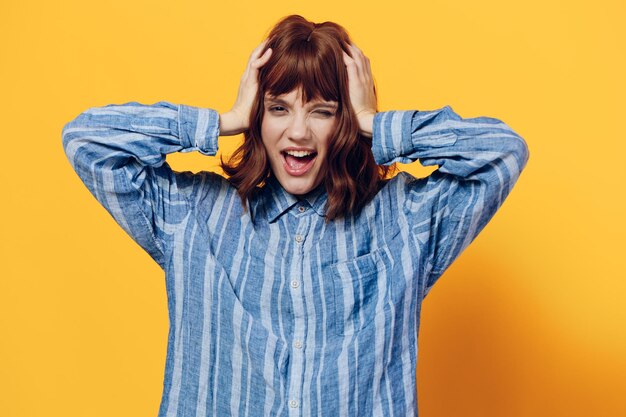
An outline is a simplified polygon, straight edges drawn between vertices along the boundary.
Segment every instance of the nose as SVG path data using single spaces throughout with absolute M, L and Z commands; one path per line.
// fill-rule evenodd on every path
M 307 138 L 308 134 L 308 125 L 307 120 L 305 114 L 295 114 L 291 119 L 288 126 L 287 131 L 287 136 L 293 140 L 300 141 Z

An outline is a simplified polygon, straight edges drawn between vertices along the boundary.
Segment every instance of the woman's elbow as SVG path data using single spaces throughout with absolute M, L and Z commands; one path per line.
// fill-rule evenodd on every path
M 516 159 L 521 171 L 524 168 L 529 158 L 529 148 L 527 143 L 523 137 L 521 136 L 505 123 L 500 120 L 500 126 L 503 132 L 505 132 L 500 143 L 505 154 Z
M 524 138 L 514 132 L 509 141 L 510 153 L 514 156 L 518 163 L 520 167 L 520 171 L 525 167 L 528 161 L 529 157 L 529 148 L 527 143 Z

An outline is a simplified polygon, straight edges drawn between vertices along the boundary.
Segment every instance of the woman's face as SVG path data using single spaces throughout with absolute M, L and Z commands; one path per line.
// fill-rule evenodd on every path
M 296 89 L 289 93 L 273 97 L 266 94 L 264 100 L 264 112 L 261 127 L 262 140 L 269 158 L 271 168 L 275 176 L 286 191 L 295 195 L 303 195 L 317 187 L 322 181 L 322 170 L 327 158 L 328 142 L 334 131 L 337 120 L 337 102 L 318 101 L 302 102 L 302 89 Z

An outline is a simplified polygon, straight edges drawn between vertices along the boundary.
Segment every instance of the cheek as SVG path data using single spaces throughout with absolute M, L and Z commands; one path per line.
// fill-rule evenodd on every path
M 272 123 L 261 122 L 261 139 L 263 147 L 267 157 L 267 162 L 271 167 L 276 168 L 276 164 L 280 163 L 277 150 L 279 145 L 277 145 L 278 139 L 276 136 L 275 127 Z
M 331 140 L 336 128 L 336 124 L 327 124 L 321 128 L 318 132 L 319 144 L 320 148 L 324 150 L 325 153 L 327 153 Z
M 280 131 L 279 126 L 275 123 L 268 121 L 264 118 L 261 124 L 261 133 L 262 141 L 264 145 L 268 150 L 276 145 L 280 137 Z
M 267 128 L 267 124 L 264 119 L 261 123 L 261 130 L 260 128 L 262 142 L 266 147 L 266 138 L 268 137 Z

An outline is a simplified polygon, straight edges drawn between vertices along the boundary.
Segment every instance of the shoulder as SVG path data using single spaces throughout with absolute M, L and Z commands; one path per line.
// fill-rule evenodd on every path
M 378 191 L 374 197 L 368 202 L 364 208 L 366 213 L 377 213 L 380 215 L 391 214 L 396 215 L 405 210 L 407 200 L 411 199 L 410 195 L 416 184 L 424 181 L 424 178 L 418 178 L 407 172 L 400 171 L 391 178 L 385 179 L 380 182 Z
M 427 182 L 428 178 L 419 178 L 407 172 L 401 171 L 392 177 L 392 178 L 381 181 L 381 187 L 378 195 L 383 196 L 389 195 L 390 196 L 396 196 L 396 198 L 401 198 L 413 188 Z
M 215 199 L 221 196 L 223 197 L 230 193 L 236 193 L 236 188 L 231 184 L 227 178 L 217 173 L 210 171 L 198 171 L 194 176 L 194 180 L 192 196 L 195 200 L 203 200 L 208 198 Z
M 435 170 L 425 177 L 417 177 L 407 172 L 401 171 L 393 177 L 384 181 L 379 192 L 371 203 L 377 206 L 377 210 L 381 209 L 385 207 L 391 208 L 398 214 L 403 213 L 410 217 L 414 217 L 417 212 L 421 215 L 428 212 L 431 207 L 445 195 L 450 188 L 454 186 L 451 181 L 454 181 L 452 176 L 443 173 L 438 170 Z

